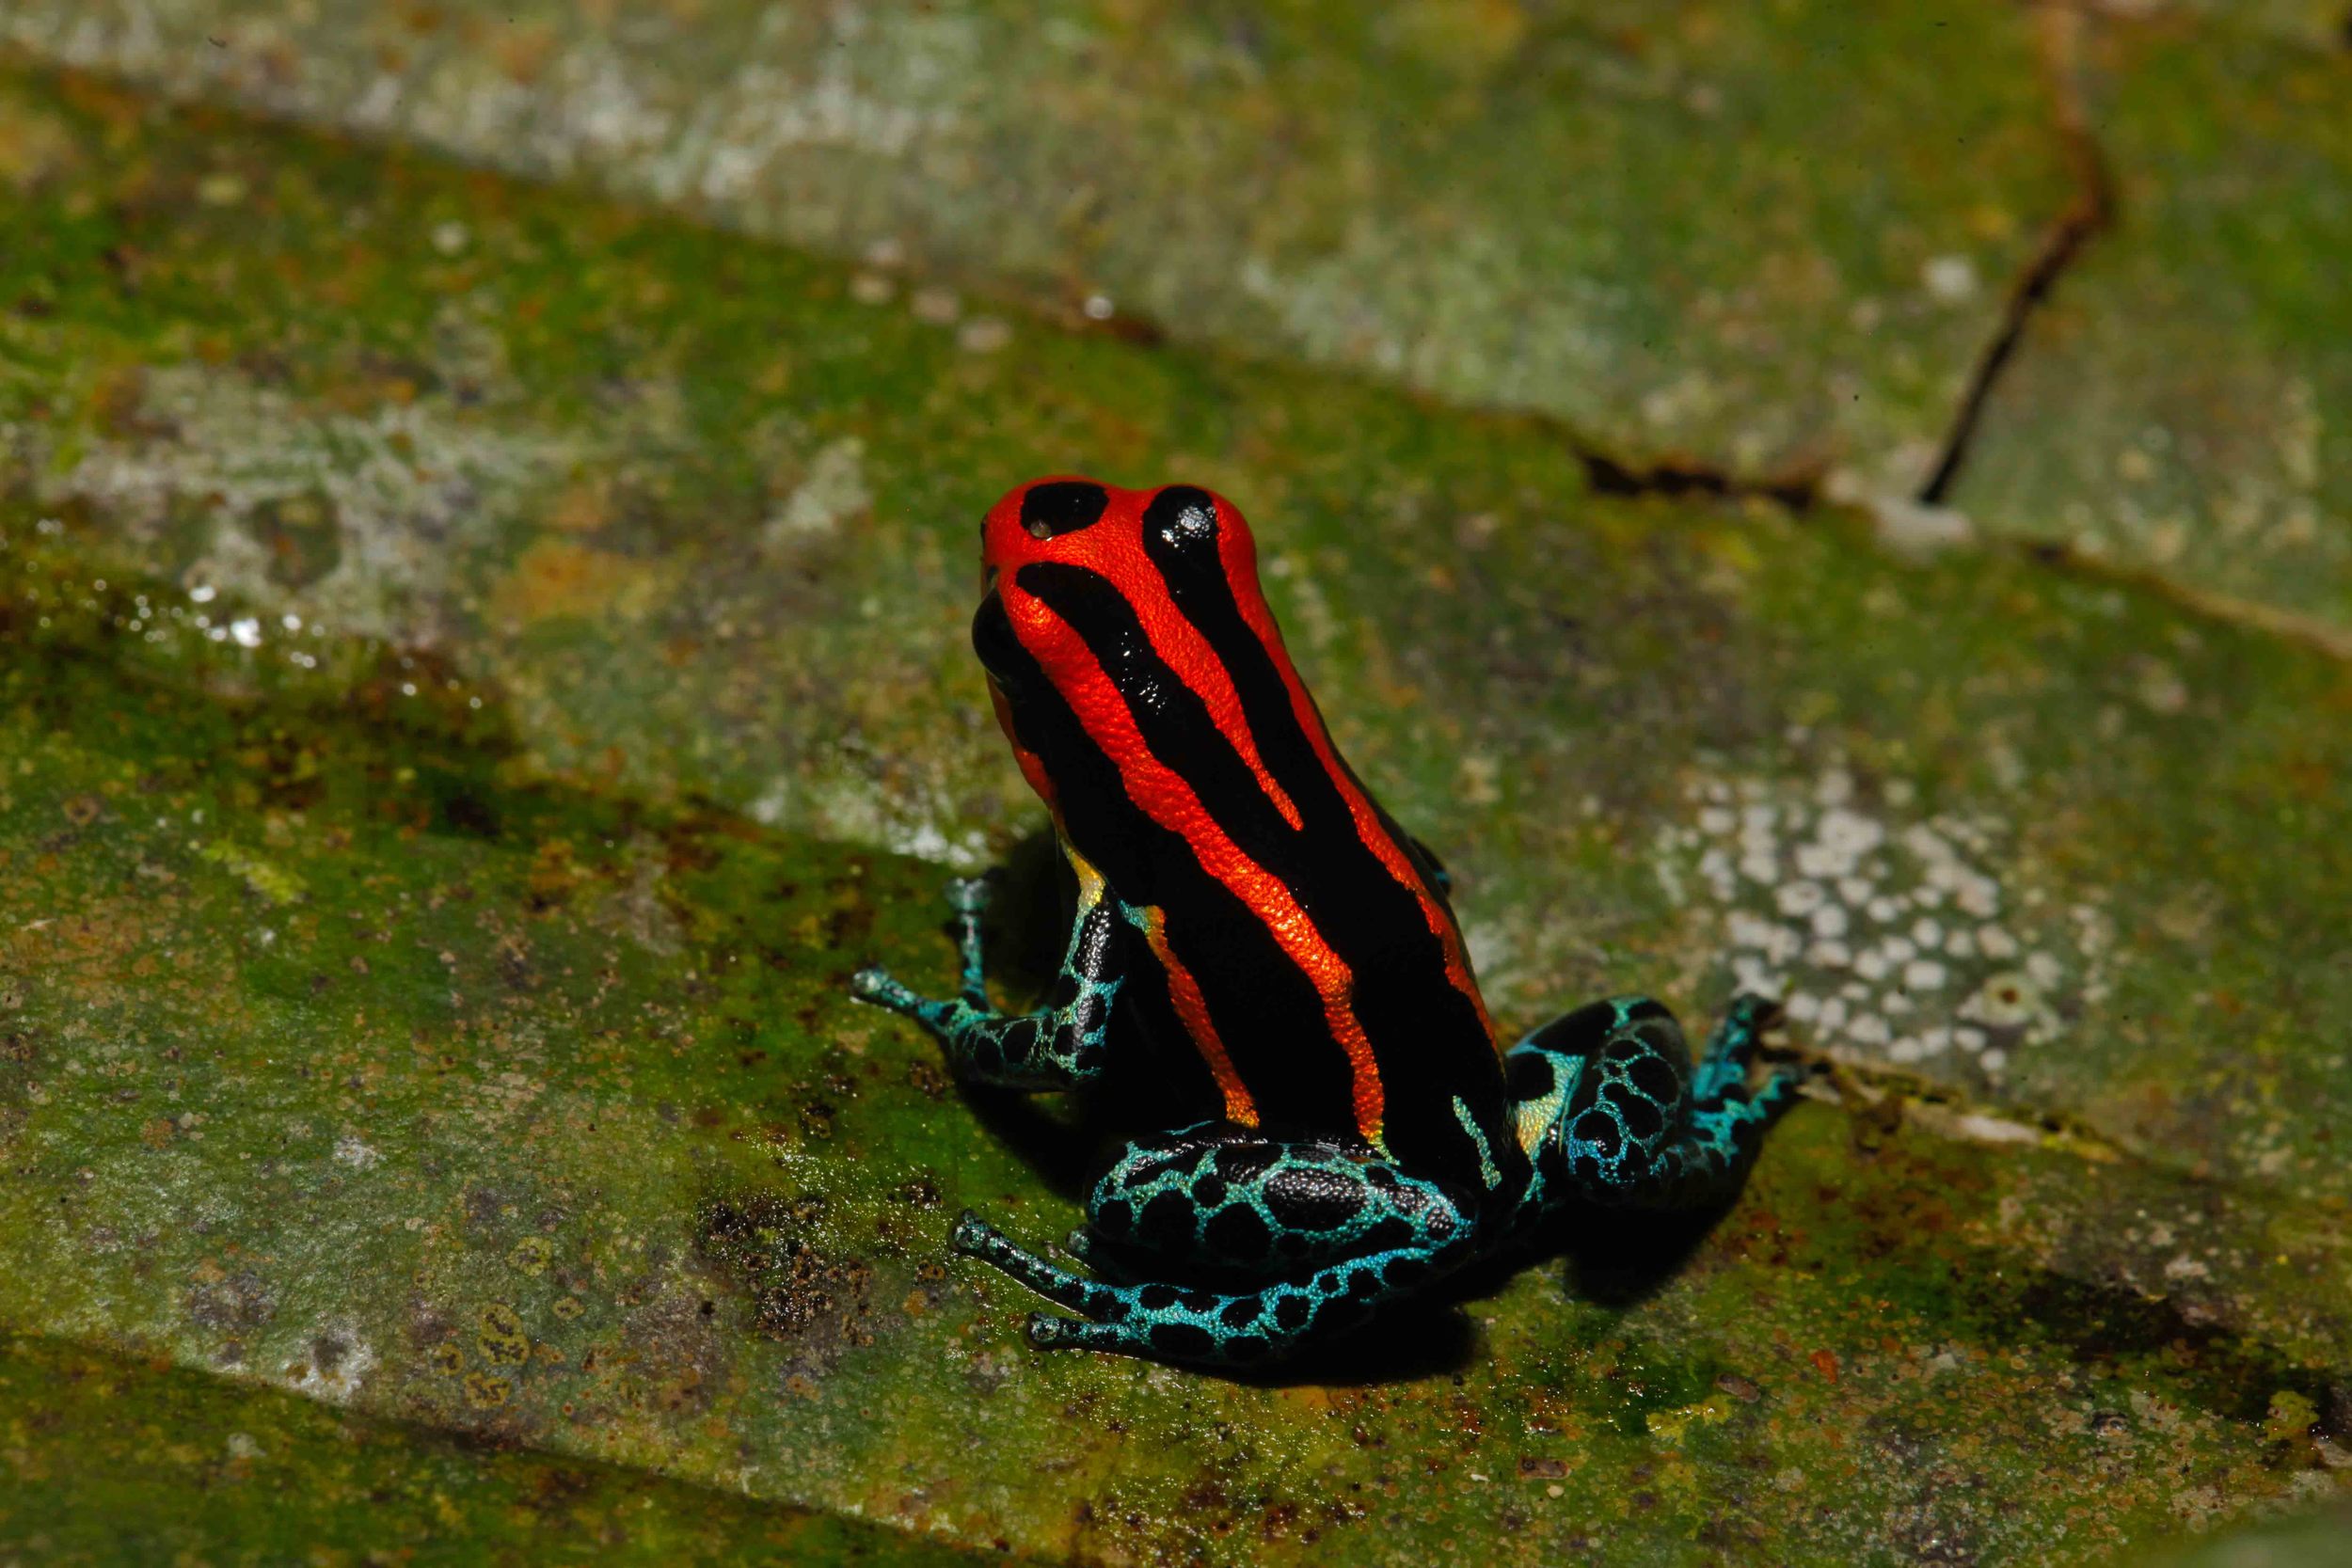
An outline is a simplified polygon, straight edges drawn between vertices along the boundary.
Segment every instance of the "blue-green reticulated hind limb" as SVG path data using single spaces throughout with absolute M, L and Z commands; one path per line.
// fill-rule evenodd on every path
M 1200 1216 L 1170 1216 L 1150 1243 L 1180 1277 L 1204 1265 L 1219 1274 L 1280 1276 L 1254 1288 L 1215 1289 L 1164 1282 L 1112 1283 L 1084 1278 L 1023 1249 L 967 1212 L 953 1235 L 956 1249 L 992 1263 L 1049 1301 L 1083 1315 L 1080 1320 L 1034 1313 L 1028 1336 L 1039 1346 L 1084 1348 L 1200 1364 L 1247 1365 L 1282 1358 L 1303 1341 L 1348 1326 L 1470 1259 L 1477 1244 L 1470 1216 L 1438 1187 L 1324 1144 L 1295 1144 L 1238 1134 L 1192 1165 L 1191 1189 L 1200 1194 Z M 1098 1188 L 1091 1208 L 1098 1220 L 1147 1191 L 1146 1208 L 1167 1191 L 1153 1178 L 1129 1188 L 1116 1168 Z M 1219 1191 L 1219 1165 L 1249 1167 Z M 1249 1234 L 1236 1242 L 1230 1222 L 1244 1214 Z
M 997 1011 L 987 996 L 979 922 L 988 901 L 988 885 L 980 879 L 951 881 L 947 894 L 956 913 L 961 965 L 960 994 L 939 1001 L 917 995 L 879 967 L 861 970 L 850 980 L 854 996 L 916 1021 L 940 1042 L 957 1078 L 1022 1089 L 1071 1088 L 1100 1074 L 1114 1000 L 1122 984 L 1118 911 L 1091 868 L 1072 855 L 1080 884 L 1079 911 L 1053 993 L 1044 1006 L 1024 1015 Z
M 1577 1201 L 1662 1209 L 1705 1206 L 1731 1196 L 1774 1115 L 1792 1099 L 1798 1077 L 1781 1069 L 1751 1095 L 1744 1079 L 1772 1006 L 1739 997 L 1694 1070 L 1673 1015 L 1646 998 L 1619 998 L 1577 1010 L 1529 1036 L 1508 1057 L 1516 1128 L 1534 1166 L 1521 1193 L 1455 1194 L 1337 1142 L 1273 1140 L 1252 1130 L 1213 1123 L 1130 1145 L 1090 1194 L 1089 1226 L 1070 1237 L 1069 1249 L 1105 1279 L 1087 1279 L 1027 1251 L 968 1213 L 954 1232 L 957 1250 L 984 1259 L 1084 1321 L 1037 1314 L 1028 1323 L 1032 1340 L 1202 1364 L 1240 1365 L 1279 1358 L 1311 1337 L 1351 1325 Z
M 1579 1202 L 1665 1209 L 1708 1205 L 1732 1195 L 1772 1117 L 1794 1097 L 1796 1074 L 1778 1069 L 1752 1093 L 1746 1078 L 1772 1005 L 1749 995 L 1736 999 L 1695 1068 L 1671 1013 L 1645 997 L 1617 998 L 1575 1010 L 1527 1036 L 1504 1059 L 1512 1133 L 1527 1160 L 1483 1160 L 1484 1179 L 1457 1189 L 1425 1179 L 1352 1139 L 1278 1137 L 1257 1128 L 1212 1122 L 1132 1142 L 1089 1194 L 1089 1221 L 1068 1246 L 1098 1277 L 1090 1279 L 1027 1251 L 968 1212 L 957 1225 L 952 1243 L 1079 1317 L 1032 1315 L 1028 1335 L 1039 1346 L 1088 1348 L 1198 1364 L 1244 1365 L 1279 1359 L 1304 1342 L 1355 1323 Z M 998 1012 L 987 1000 L 978 924 L 986 888 L 975 880 L 951 886 L 963 964 L 959 996 L 926 1000 L 875 969 L 854 977 L 856 995 L 917 1021 L 941 1043 L 960 1078 L 1028 1088 L 1068 1088 L 1099 1073 L 1131 915 L 1074 854 L 1080 887 L 1079 914 L 1052 1003 L 1024 1016 Z
M 1579 1202 L 1654 1208 L 1703 1207 L 1725 1198 L 1736 1189 L 1772 1120 L 1794 1097 L 1800 1077 L 1790 1069 L 1776 1069 L 1752 1093 L 1745 1084 L 1761 1034 L 1776 1015 L 1774 1005 L 1755 995 L 1735 997 L 1694 1072 L 1680 1028 L 1667 1008 L 1645 997 L 1617 997 L 1575 1010 L 1528 1035 L 1506 1055 L 1506 1077 L 1520 1141 L 1535 1169 L 1519 1217 L 1532 1222 L 1565 1204 Z

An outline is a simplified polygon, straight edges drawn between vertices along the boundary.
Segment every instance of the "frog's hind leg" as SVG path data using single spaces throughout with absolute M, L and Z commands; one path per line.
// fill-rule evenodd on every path
M 1776 1003 L 1744 992 L 1734 999 L 1714 1030 L 1692 1080 L 1687 1131 L 1678 1144 L 1680 1171 L 1675 1178 L 1682 1201 L 1704 1204 L 1728 1195 L 1754 1158 L 1770 1125 L 1797 1097 L 1802 1076 L 1795 1069 L 1776 1068 L 1753 1090 L 1747 1087 L 1750 1066 L 1763 1032 L 1779 1017 Z
M 1118 911 L 1099 875 L 1073 853 L 1080 892 L 1077 916 L 1053 993 L 1044 1006 L 1024 1015 L 999 1012 L 988 999 L 979 919 L 988 903 L 988 886 L 981 879 L 953 880 L 947 894 L 956 913 L 961 973 L 959 994 L 948 999 L 919 996 L 879 967 L 860 970 L 850 980 L 854 997 L 916 1021 L 940 1042 L 956 1077 L 1028 1090 L 1068 1088 L 1101 1072 L 1112 1006 L 1123 981 L 1123 942 Z
M 1090 1200 L 1089 1259 L 1107 1249 L 1136 1276 L 1152 1262 L 1185 1282 L 1087 1280 L 1028 1253 L 969 1214 L 957 1227 L 957 1249 L 981 1258 L 1088 1322 L 1039 1315 L 1029 1323 L 1032 1341 L 1198 1363 L 1245 1364 L 1279 1358 L 1311 1335 L 1358 1322 L 1465 1259 L 1472 1229 L 1468 1212 L 1439 1187 L 1331 1143 L 1274 1141 L 1245 1129 L 1211 1125 L 1136 1144 L 1101 1179 Z
M 1324 1140 L 1279 1140 L 1232 1123 L 1214 1122 L 1132 1142 L 1097 1182 L 1089 1197 L 1083 1257 L 1122 1255 L 1207 1275 L 1257 1276 L 1311 1270 L 1341 1259 L 1404 1245 L 1442 1241 L 1453 1235 L 1462 1212 L 1442 1188 L 1357 1149 Z
M 1734 1191 L 1772 1119 L 1795 1096 L 1796 1074 L 1778 1069 L 1756 1091 L 1745 1086 L 1749 1066 L 1773 1006 L 1758 997 L 1740 996 L 1711 1037 L 1695 1072 L 1679 1027 L 1667 1008 L 1645 997 L 1619 997 L 1579 1009 L 1540 1029 L 1515 1047 L 1506 1063 L 1520 1138 L 1535 1164 L 1527 1208 L 1532 1213 L 1571 1199 L 1647 1207 L 1705 1206 Z

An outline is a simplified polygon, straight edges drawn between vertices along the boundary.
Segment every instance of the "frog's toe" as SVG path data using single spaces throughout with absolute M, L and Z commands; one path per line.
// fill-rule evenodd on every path
M 1095 1243 L 1090 1232 L 1086 1227 L 1081 1226 L 1071 1230 L 1063 1240 L 1062 1250 L 1073 1258 L 1090 1264 L 1095 1261 L 1094 1251 Z
M 946 885 L 946 895 L 952 910 L 961 914 L 978 914 L 986 909 L 990 901 L 990 887 L 985 878 L 952 879 Z
M 1067 1348 L 1074 1342 L 1070 1331 L 1078 1326 L 1075 1321 L 1041 1312 L 1033 1312 L 1026 1318 L 1025 1330 L 1029 1342 L 1040 1348 Z
M 908 1012 L 920 1005 L 920 999 L 894 978 L 884 968 L 870 966 L 855 971 L 849 982 L 850 992 L 855 999 L 898 1012 Z
M 1121 1309 L 1120 1292 L 1026 1251 L 969 1212 L 959 1219 L 950 1240 L 956 1252 L 980 1259 L 1056 1305 L 1097 1318 Z
M 973 1211 L 966 1208 L 960 1215 L 951 1232 L 950 1244 L 955 1251 L 969 1256 L 987 1257 L 994 1245 L 1003 1243 L 1005 1238 Z

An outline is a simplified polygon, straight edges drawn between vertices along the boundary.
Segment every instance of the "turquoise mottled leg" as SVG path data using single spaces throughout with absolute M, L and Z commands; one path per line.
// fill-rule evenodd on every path
M 1212 1123 L 1135 1143 L 1098 1182 L 1089 1203 L 1089 1226 L 1073 1239 L 1073 1248 L 1107 1278 L 1088 1279 L 1026 1252 L 969 1213 L 957 1226 L 955 1244 L 1085 1319 L 1032 1318 L 1029 1335 L 1039 1345 L 1087 1348 L 1193 1363 L 1240 1365 L 1279 1358 L 1309 1336 L 1355 1322 L 1464 1260 L 1471 1249 L 1472 1225 L 1466 1210 L 1441 1188 L 1359 1150 L 1327 1142 L 1275 1140 L 1248 1128 Z
M 1666 1009 L 1645 997 L 1617 998 L 1579 1009 L 1534 1033 L 1513 1049 L 1506 1062 L 1521 1141 L 1536 1165 L 1525 1209 L 1536 1212 L 1570 1200 L 1645 1207 L 1696 1206 L 1717 1201 L 1737 1185 L 1772 1117 L 1794 1097 L 1796 1075 L 1778 1070 L 1754 1093 L 1744 1085 L 1750 1060 L 1774 1008 L 1763 999 L 1741 995 L 1710 1038 L 1705 1057 L 1693 1072 L 1679 1027 Z
M 1706 1102 L 1719 1097 L 1731 1087 L 1743 1085 L 1756 1049 L 1763 1032 L 1778 1015 L 1776 1005 L 1757 995 L 1743 993 L 1734 998 L 1709 1038 L 1691 1085 L 1693 1100 Z
M 1025 1015 L 995 1010 L 987 996 L 978 917 L 987 904 L 987 884 L 976 879 L 950 883 L 949 899 L 957 913 L 961 972 L 960 994 L 937 1001 L 914 992 L 879 968 L 861 969 L 850 980 L 853 996 L 918 1022 L 942 1044 L 951 1069 L 959 1078 L 1019 1088 L 1068 1088 L 1100 1072 L 1112 1006 L 1122 981 L 1120 925 L 1099 877 L 1073 855 L 1080 884 L 1079 911 L 1053 995 L 1046 1006 Z
M 1287 1276 L 1250 1290 L 1195 1289 L 1180 1284 L 1108 1282 L 1084 1278 L 1023 1249 L 967 1212 L 953 1235 L 957 1249 L 992 1264 L 1049 1301 L 1083 1315 L 1081 1321 L 1038 1313 L 1028 1321 L 1029 1338 L 1041 1347 L 1080 1348 L 1199 1364 L 1246 1365 L 1278 1359 L 1312 1336 L 1353 1323 L 1461 1262 L 1470 1251 L 1472 1227 L 1461 1211 L 1426 1182 L 1412 1182 L 1372 1162 L 1349 1162 L 1357 1175 L 1343 1170 L 1324 1146 L 1289 1146 L 1261 1140 L 1250 1147 L 1266 1178 L 1255 1198 L 1210 1201 L 1203 1216 L 1185 1225 L 1197 1238 L 1217 1223 L 1217 1216 L 1262 1203 L 1279 1218 L 1265 1249 L 1252 1248 L 1259 1271 L 1285 1272 L 1269 1255 L 1285 1251 L 1278 1245 L 1284 1194 L 1310 1206 L 1318 1244 L 1327 1252 L 1340 1250 L 1342 1232 L 1353 1237 L 1353 1253 L 1291 1261 Z M 1306 1150 L 1295 1176 L 1282 1175 L 1286 1152 Z M 1202 1178 L 1215 1178 L 1214 1156 L 1197 1165 Z M 1161 1240 L 1180 1251 L 1173 1227 Z M 1388 1179 L 1375 1183 L 1374 1169 L 1384 1170 Z M 1211 1260 L 1231 1267 L 1230 1254 Z
M 1270 1139 L 1253 1128 L 1212 1122 L 1132 1142 L 1094 1186 L 1089 1201 L 1089 1222 L 1074 1254 L 1132 1276 L 1210 1274 L 1256 1279 L 1302 1275 L 1344 1259 L 1403 1248 L 1427 1248 L 1451 1240 L 1462 1225 L 1463 1210 L 1442 1187 L 1357 1148 L 1327 1141 Z
M 1653 1180 L 1673 1195 L 1673 1201 L 1697 1205 L 1713 1203 L 1735 1188 L 1774 1117 L 1794 1099 L 1800 1078 L 1793 1070 L 1775 1069 L 1755 1091 L 1747 1087 L 1748 1071 L 1762 1033 L 1777 1018 L 1777 1006 L 1763 998 L 1743 993 L 1735 997 L 1711 1036 L 1692 1081 L 1685 1133 L 1661 1151 Z

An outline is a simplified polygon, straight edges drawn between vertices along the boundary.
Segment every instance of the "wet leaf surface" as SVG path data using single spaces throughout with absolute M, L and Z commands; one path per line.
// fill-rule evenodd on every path
M 2336 911 L 2352 879 L 2352 671 L 2309 647 L 2103 575 L 1996 553 L 1888 554 L 1880 518 L 1746 499 L 1607 495 L 1547 422 L 1456 410 L 1311 371 L 1075 331 L 1007 307 L 941 309 L 859 273 L 636 207 L 155 102 L 74 74 L 18 73 L 0 96 L 0 165 L 30 241 L 0 254 L 0 1318 L 16 1333 L 0 1413 L 14 1483 L 103 1466 L 119 1434 L 56 1412 L 61 1381 L 117 1382 L 199 1456 L 124 1497 L 204 1497 L 217 1540 L 246 1507 L 208 1480 L 232 1432 L 319 1457 L 313 1508 L 283 1539 L 357 1543 L 347 1433 L 399 1455 L 389 1535 L 473 1444 L 481 1556 L 596 1537 L 716 1556 L 775 1531 L 818 1560 L 959 1547 L 1084 1561 L 1290 1561 L 2077 1560 L 2339 1494 L 2352 1402 L 2343 1159 L 2352 973 Z M 950 1086 L 927 1046 L 842 992 L 862 961 L 944 979 L 941 879 L 1018 854 L 1036 824 L 963 647 L 977 511 L 1015 479 L 1060 467 L 1216 484 L 1253 515 L 1292 642 L 1358 768 L 1456 871 L 1482 974 L 1506 1027 L 1637 986 L 1698 1017 L 1743 980 L 1789 991 L 1799 1042 L 1843 1071 L 1778 1130 L 1748 1192 L 1714 1224 L 1661 1232 L 1590 1215 L 1558 1257 L 1497 1268 L 1285 1380 L 1246 1383 L 1026 1349 L 1021 1291 L 945 1258 L 946 1225 L 968 1203 L 1041 1243 L 1075 1221 L 1074 1180 L 1120 1107 L 1032 1109 Z M 31 1485 L 44 1530 L 135 1505 Z M 505 1500 L 578 1472 L 589 1502 L 541 1513 Z
M 2352 314 L 2333 260 L 2352 245 L 2352 125 L 2339 110 L 2352 89 L 2352 48 L 2321 53 L 2254 32 L 2175 22 L 2105 25 L 2085 33 L 2079 69 L 2088 122 L 2112 174 L 2111 227 L 2086 246 L 2021 340 L 2013 369 L 1994 389 L 1952 500 L 1989 527 L 2153 576 L 2198 603 L 2352 656 Z
M 2001 318 L 2003 288 L 2071 199 L 2071 179 L 2042 96 L 2030 18 L 2002 7 L 1580 3 L 1205 8 L 1156 4 L 764 6 L 740 0 L 612 10 L 553 3 L 153 5 L 151 0 L 32 0 L 0 22 L 0 38 L 180 93 L 230 99 L 529 174 L 577 177 L 870 264 L 859 286 L 947 316 L 957 302 L 922 278 L 954 274 L 1047 303 L 1073 325 L 1222 344 L 1360 372 L 1467 403 L 1551 413 L 1622 470 L 1692 467 L 1762 481 L 1855 467 L 1870 486 L 1908 493 L 1933 465 L 1951 405 Z
M 0 1340 L 0 1416 L 8 1445 L 0 1481 L 0 1536 L 14 1560 L 56 1564 L 168 1561 L 184 1555 L 209 1561 L 358 1560 L 460 1555 L 481 1561 L 723 1563 L 754 1559 L 936 1568 L 982 1560 L 975 1555 L 849 1520 L 751 1504 L 733 1497 L 578 1460 L 563 1460 L 403 1422 L 354 1417 L 310 1400 L 51 1339 Z

